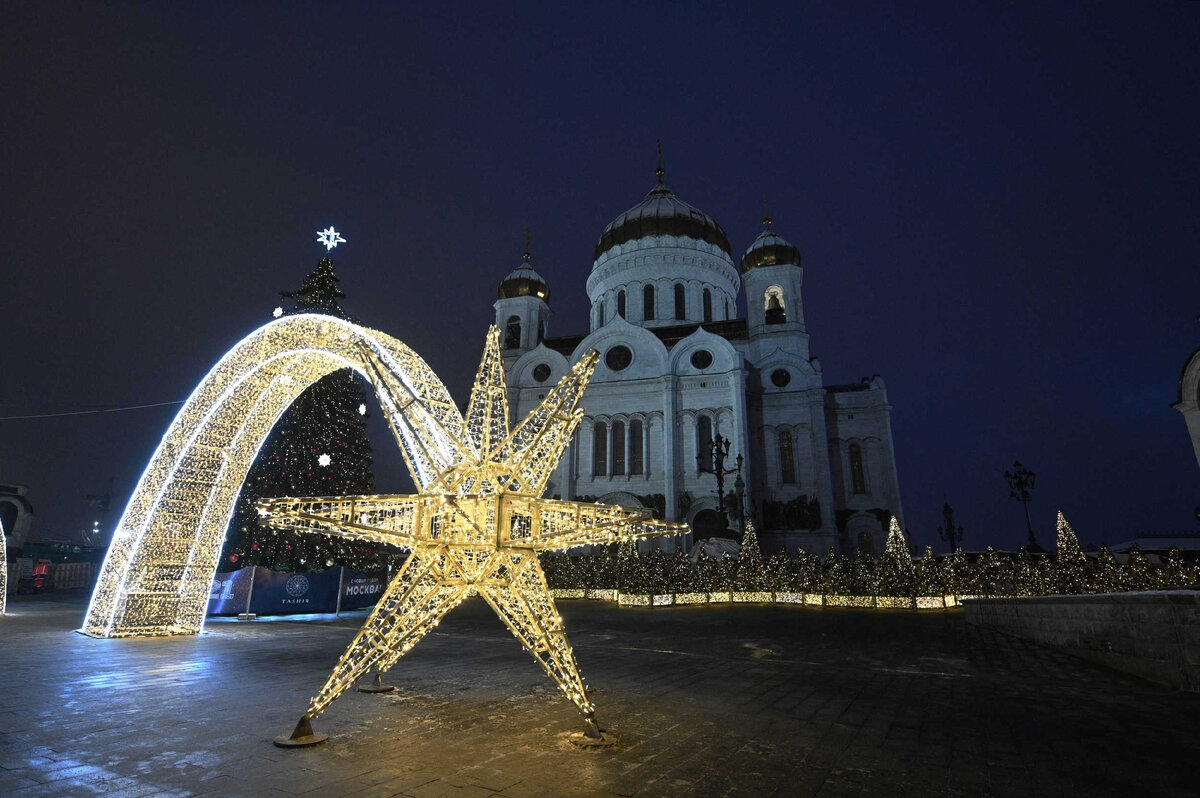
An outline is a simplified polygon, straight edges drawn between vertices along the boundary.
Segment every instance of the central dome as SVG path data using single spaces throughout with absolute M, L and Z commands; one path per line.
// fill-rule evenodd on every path
M 661 175 L 659 182 L 646 196 L 643 200 L 613 220 L 604 230 L 596 244 L 594 255 L 596 259 L 612 248 L 630 241 L 657 236 L 683 236 L 713 244 L 732 257 L 731 248 L 724 230 L 712 217 L 681 199 L 661 182 Z

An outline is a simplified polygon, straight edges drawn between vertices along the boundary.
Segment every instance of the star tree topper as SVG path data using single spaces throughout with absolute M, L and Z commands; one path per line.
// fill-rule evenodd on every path
M 457 449 L 457 461 L 420 488 L 416 495 L 261 500 L 258 510 L 273 528 L 336 535 L 408 548 L 412 552 L 300 720 L 291 738 L 279 744 L 305 744 L 326 739 L 313 733 L 310 722 L 371 669 L 385 673 L 451 610 L 470 595 L 481 595 L 583 715 L 587 737 L 599 739 L 600 731 L 538 558 L 537 552 L 687 533 L 686 525 L 653 521 L 648 510 L 540 498 L 584 414 L 579 404 L 600 355 L 590 350 L 533 411 L 510 432 L 507 394 L 498 328 L 491 327 L 462 430 L 425 430 L 437 437 L 446 432 Z
M 346 240 L 337 232 L 333 226 L 324 230 L 318 231 L 318 242 L 326 246 L 327 252 L 333 249 L 340 243 L 346 243 Z

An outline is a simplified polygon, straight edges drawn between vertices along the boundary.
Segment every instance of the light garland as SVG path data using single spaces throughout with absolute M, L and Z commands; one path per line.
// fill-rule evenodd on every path
M 182 407 L 144 471 L 113 534 L 81 631 L 96 637 L 196 634 L 201 630 L 211 584 L 228 521 L 251 462 L 280 415 L 312 383 L 331 372 L 350 366 L 372 382 L 415 481 L 422 486 L 463 456 L 449 430 L 459 430 L 463 419 L 446 389 L 431 368 L 403 343 L 383 334 L 330 316 L 302 313 L 272 321 L 240 341 L 209 372 Z
M 460 423 L 456 440 L 462 457 L 427 482 L 418 481 L 419 494 L 400 496 L 289 498 L 260 500 L 258 507 L 272 528 L 333 535 L 409 548 L 412 552 L 305 712 L 290 738 L 277 738 L 278 745 L 307 745 L 326 739 L 312 732 L 311 721 L 372 669 L 384 674 L 451 610 L 470 595 L 479 594 L 584 716 L 587 737 L 600 741 L 601 732 L 536 553 L 685 533 L 684 525 L 651 520 L 649 510 L 629 510 L 618 506 L 544 499 L 540 497 L 584 414 L 579 405 L 599 356 L 594 350 L 586 354 L 546 397 L 511 433 L 499 329 L 491 326 L 465 419 Z M 635 599 L 648 605 L 649 596 Z
M 0 522 L 0 615 L 4 615 L 6 611 L 7 587 L 7 559 L 6 540 L 4 528 L 2 522 Z

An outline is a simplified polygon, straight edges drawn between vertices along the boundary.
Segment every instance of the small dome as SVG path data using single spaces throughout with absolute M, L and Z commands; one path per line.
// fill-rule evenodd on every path
M 788 265 L 801 266 L 801 257 L 799 251 L 790 243 L 770 229 L 771 221 L 770 217 L 765 217 L 764 222 L 764 229 L 742 256 L 742 271 L 747 272 L 759 266 Z
M 661 235 L 684 236 L 714 244 L 732 256 L 732 251 L 724 230 L 713 218 L 681 199 L 662 183 L 662 170 L 660 166 L 658 185 L 653 188 L 642 201 L 619 216 L 605 228 L 595 247 L 594 255 L 597 259 L 611 248 L 630 241 Z
M 524 262 L 506 276 L 499 286 L 498 294 L 499 298 L 512 298 L 524 296 L 532 296 L 540 299 L 548 304 L 550 294 L 548 284 L 533 268 L 530 261 L 530 255 L 527 251 L 524 255 Z

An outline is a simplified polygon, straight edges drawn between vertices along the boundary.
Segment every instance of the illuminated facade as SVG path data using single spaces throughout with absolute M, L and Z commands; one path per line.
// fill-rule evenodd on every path
M 736 265 L 724 229 L 711 217 L 685 202 L 665 185 L 660 167 L 657 184 L 642 201 L 607 225 L 595 246 L 593 267 L 586 285 L 591 304 L 588 334 L 549 338 L 550 289 L 529 258 L 501 282 L 495 310 L 496 325 L 502 329 L 511 405 L 518 417 L 541 401 L 549 387 L 589 350 L 602 355 L 584 401 L 587 414 L 548 490 L 549 494 L 653 509 L 658 517 L 685 522 L 699 531 L 716 532 L 718 503 L 707 444 L 718 434 L 731 441 L 730 458 L 743 454 L 748 509 L 757 520 L 765 548 L 798 547 L 822 554 L 832 546 L 847 554 L 868 545 L 877 556 L 885 549 L 889 514 L 903 522 L 886 387 L 878 375 L 851 385 L 824 385 L 820 362 L 811 355 L 801 296 L 803 270 L 799 251 L 771 229 L 770 219 Z M 738 317 L 737 301 L 745 292 L 748 317 Z

